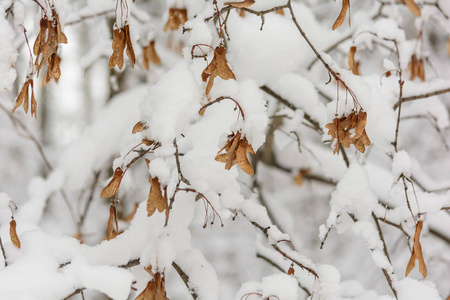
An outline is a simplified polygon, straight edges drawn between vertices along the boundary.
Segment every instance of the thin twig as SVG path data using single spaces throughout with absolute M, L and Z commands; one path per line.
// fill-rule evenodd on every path
M 1 249 L 4 259 L 4 267 L 6 268 L 8 265 L 7 261 L 6 254 L 2 241 L 1 236 L 0 239 L 0 245 Z
M 197 295 L 189 285 L 189 277 L 179 266 L 179 265 L 174 262 L 173 261 L 172 265 L 175 270 L 176 270 L 180 277 L 182 279 L 186 286 L 193 299 L 195 300 L 199 297 Z

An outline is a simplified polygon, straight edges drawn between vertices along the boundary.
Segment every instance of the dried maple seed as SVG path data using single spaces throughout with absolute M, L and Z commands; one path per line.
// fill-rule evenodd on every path
M 298 186 L 302 186 L 304 177 L 310 174 L 311 170 L 310 168 L 306 168 L 308 169 L 303 169 L 299 170 L 299 171 L 294 179 L 295 184 Z
M 174 8 L 170 8 L 169 11 L 169 17 L 164 27 L 164 32 L 177 30 L 180 26 L 184 25 L 184 23 L 188 20 L 187 15 L 187 9 L 183 8 L 182 9 Z
M 115 171 L 113 177 L 106 187 L 102 190 L 101 195 L 102 198 L 108 198 L 113 196 L 118 192 L 124 173 L 120 167 L 119 167 L 115 169 Z
M 109 219 L 107 223 L 106 238 L 108 240 L 110 240 L 114 238 L 118 235 L 118 224 L 117 215 L 115 207 L 116 206 L 112 204 L 110 207 L 110 215 Z
M 349 67 L 349 68 L 355 76 L 356 75 L 360 75 L 359 70 L 359 62 L 355 62 L 355 54 L 357 49 L 354 45 L 350 48 L 348 61 Z
M 139 133 L 137 132 L 142 132 L 144 130 L 148 128 L 148 127 L 144 125 L 140 120 L 139 122 L 137 122 L 134 126 L 132 130 L 132 134 Z
M 34 115 L 36 119 L 37 117 L 37 102 L 34 95 L 34 87 L 33 80 L 31 79 L 27 79 L 27 80 L 24 84 L 21 91 L 16 99 L 14 108 L 12 110 L 12 114 L 19 107 L 23 104 L 23 107 L 26 114 L 28 112 L 29 104 L 29 89 L 31 86 L 31 115 L 33 116 Z
M 332 144 L 333 154 L 339 154 L 339 144 L 346 148 L 349 148 L 352 143 L 357 150 L 363 153 L 365 152 L 365 147 L 370 145 L 370 141 L 366 133 L 365 128 L 366 123 L 367 119 L 367 114 L 361 110 L 357 115 L 353 112 L 346 117 L 336 118 L 333 121 L 333 123 L 328 123 L 325 127 L 329 129 L 328 133 L 332 138 Z
M 16 231 L 16 222 L 13 218 L 10 222 L 10 238 L 12 243 L 15 247 L 20 248 L 21 246 L 21 244 Z
M 204 69 L 201 76 L 203 81 L 208 81 L 205 93 L 208 95 L 214 83 L 215 76 L 218 76 L 225 80 L 232 79 L 237 80 L 234 74 L 229 67 L 226 60 L 226 49 L 222 46 L 217 46 L 214 51 L 214 56 L 212 60 L 208 66 Z
M 150 62 L 156 65 L 160 65 L 161 63 L 160 59 L 156 52 L 154 47 L 155 41 L 151 41 L 148 46 L 147 46 L 142 49 L 143 53 L 143 65 L 146 70 L 149 70 L 149 62 Z
M 239 133 L 230 135 L 228 140 L 224 147 L 219 151 L 214 160 L 225 163 L 225 169 L 229 170 L 236 164 L 246 173 L 250 175 L 254 175 L 254 171 L 247 157 L 247 153 L 255 154 L 254 150 L 245 137 L 241 139 L 241 133 L 237 132 Z M 218 154 L 224 150 L 227 152 L 223 154 Z
M 157 272 L 154 276 L 152 280 L 148 283 L 145 289 L 137 296 L 135 300 L 169 300 L 166 295 L 165 284 L 165 279 L 164 274 Z
M 419 17 L 421 16 L 421 12 L 419 7 L 418 6 L 414 1 L 415 0 L 403 0 L 404 3 L 411 12 L 415 15 Z
M 131 63 L 132 67 L 134 67 L 135 61 L 135 56 L 134 51 L 131 40 L 130 31 L 129 25 L 126 25 L 122 28 L 118 28 L 113 31 L 113 41 L 112 46 L 113 52 L 110 58 L 109 63 L 109 68 L 111 69 L 117 65 L 121 70 L 124 63 L 123 52 L 126 48 L 126 53 Z
M 52 9 L 52 20 L 50 20 L 46 17 L 40 20 L 40 30 L 33 47 L 33 52 L 36 56 L 35 65 L 38 75 L 44 64 L 47 66 L 47 72 L 40 85 L 45 85 L 53 79 L 57 82 L 61 75 L 60 66 L 61 59 L 57 54 L 58 47 L 60 43 L 67 43 L 67 39 L 61 29 L 58 14 Z
M 420 236 L 423 225 L 423 221 L 419 220 L 416 226 L 414 238 L 414 241 L 412 253 L 406 269 L 405 275 L 406 277 L 415 266 L 415 259 L 419 260 L 419 270 L 423 277 L 425 278 L 427 275 L 427 269 L 424 261 L 421 244 L 420 243 Z
M 348 0 L 343 0 L 342 5 L 342 7 L 339 15 L 332 27 L 332 30 L 334 30 L 341 26 L 344 23 L 347 12 L 350 8 L 350 1 Z M 351 20 L 349 15 L 349 26 L 351 26 Z
M 150 177 L 149 181 L 151 185 L 151 186 L 148 197 L 147 204 L 147 213 L 149 217 L 157 210 L 160 212 L 162 212 L 168 208 L 167 197 L 167 186 L 164 190 L 164 196 L 161 190 L 161 186 L 157 177 L 154 178 Z

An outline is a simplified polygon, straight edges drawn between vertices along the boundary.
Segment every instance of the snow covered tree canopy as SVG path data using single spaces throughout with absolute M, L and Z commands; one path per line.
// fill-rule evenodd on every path
M 234 2 L 211 0 L 2 0 L 0 22 L 0 154 L 0 299 L 134 299 L 339 300 L 417 300 L 448 299 L 450 275 L 450 120 L 450 0 L 246 0 Z

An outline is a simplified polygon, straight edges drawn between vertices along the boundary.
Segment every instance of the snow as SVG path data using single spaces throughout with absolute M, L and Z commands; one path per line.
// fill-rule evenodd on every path
M 13 39 L 15 35 L 9 23 L 5 18 L 5 11 L 0 15 L 0 26 L 2 29 L 0 33 L 0 39 L 2 42 L 2 46 L 0 49 L 0 69 L 2 70 L 0 73 L 0 92 L 12 89 L 14 82 L 16 78 L 16 71 L 14 65 L 18 56 L 18 52 L 13 45 Z
M 327 71 L 319 60 L 307 68 L 316 57 L 292 21 L 290 10 L 258 16 L 247 12 L 243 18 L 234 7 L 220 16 L 228 34 L 220 40 L 213 1 L 134 1 L 91 0 L 84 3 L 65 1 L 54 2 L 70 44 L 60 48 L 62 79 L 56 84 L 35 88 L 40 114 L 35 122 L 22 113 L 0 119 L 1 160 L 0 185 L 0 235 L 6 260 L 0 254 L 0 299 L 63 299 L 78 289 L 84 289 L 86 299 L 134 299 L 151 279 L 145 267 L 164 274 L 169 299 L 190 299 L 193 292 L 200 299 L 279 299 L 394 300 L 393 294 L 381 271 L 385 271 L 401 299 L 440 299 L 447 296 L 448 271 L 442 261 L 447 261 L 450 221 L 447 211 L 450 204 L 447 140 L 450 127 L 447 93 L 412 101 L 411 97 L 448 89 L 448 58 L 445 47 L 448 37 L 448 21 L 436 7 L 419 2 L 423 15 L 415 18 L 403 4 L 385 5 L 378 16 L 380 2 L 352 2 L 352 26 L 331 30 L 341 4 L 317 0 L 290 3 L 298 22 L 330 68 L 334 70 L 357 97 L 353 103 L 349 92 L 332 80 L 329 84 Z M 28 72 L 28 51 L 20 25 L 25 25 L 32 46 L 42 14 L 36 2 L 14 1 L 14 14 L 4 12 L 13 2 L 1 1 L 4 13 L 0 17 L 0 77 L 1 103 L 10 108 Z M 352 147 L 333 156 L 325 124 L 356 109 L 367 113 L 366 131 L 372 144 L 361 154 Z M 247 154 L 256 174 L 248 177 L 237 165 L 227 171 L 215 158 L 232 133 L 241 132 L 257 154 Z M 137 61 L 134 70 L 128 62 L 123 70 L 108 70 L 113 22 L 117 28 L 129 24 Z M 404 279 L 402 275 L 411 253 L 404 235 L 413 236 L 418 216 L 425 221 L 421 239 L 429 276 L 426 280 L 416 280 L 414 273 Z M 99 197 L 115 168 L 128 166 L 115 201 L 121 234 L 108 241 L 104 240 L 110 201 Z M 213 57 L 213 49 L 223 43 L 227 50 L 226 59 L 237 80 L 217 78 L 208 96 L 201 74 Z M 147 216 L 148 176 L 156 177 L 166 190 L 171 206 L 166 225 L 166 211 Z M 186 8 L 189 20 L 182 31 L 162 32 L 170 7 Z M 145 71 L 141 65 L 142 47 L 153 39 L 162 64 Z M 413 53 L 424 57 L 427 81 L 409 80 L 408 64 Z M 393 145 L 398 116 L 399 74 L 395 71 L 388 77 L 381 74 L 399 67 L 403 70 L 403 99 L 397 149 Z M 9 229 L 11 200 L 19 207 L 14 213 L 21 249 L 12 245 Z M 356 44 L 361 76 L 348 71 L 348 49 Z M 284 0 L 259 0 L 249 8 L 259 12 L 288 2 Z M 53 168 L 46 169 L 35 144 L 26 137 L 29 130 L 36 137 Z M 294 106 L 293 110 L 262 90 L 265 85 Z M 136 161 L 149 147 L 140 143 L 143 138 L 160 143 Z M 172 265 L 177 264 L 188 277 L 187 289 Z M 293 180 L 301 169 L 310 172 L 297 187 Z M 133 125 L 140 121 L 149 128 L 132 135 Z M 405 181 L 413 218 L 406 202 L 402 174 L 413 182 Z M 224 100 L 212 104 L 200 115 L 199 108 L 223 96 Z M 205 53 L 208 60 L 190 57 L 193 45 L 196 56 Z M 450 7 L 444 0 L 438 3 L 448 15 Z M 124 220 L 138 206 L 132 222 Z M 311 129 L 309 117 L 321 127 Z M 50 11 L 50 1 L 38 1 Z M 179 166 L 175 157 L 174 140 L 177 144 Z M 293 262 L 294 275 L 286 275 Z M 397 40 L 399 56 L 391 40 Z M 327 236 L 324 250 L 318 248 Z M 75 234 L 87 242 L 80 244 Z M 220 10 L 226 1 L 218 0 Z
M 402 174 L 408 178 L 411 176 L 411 162 L 408 154 L 406 151 L 402 150 L 394 154 L 394 156 L 392 164 L 392 175 L 396 181 L 397 181 Z

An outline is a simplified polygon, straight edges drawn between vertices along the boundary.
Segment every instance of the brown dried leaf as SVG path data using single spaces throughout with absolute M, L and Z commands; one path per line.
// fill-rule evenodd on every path
M 142 132 L 144 130 L 148 128 L 148 127 L 144 125 L 140 120 L 139 122 L 137 122 L 134 126 L 132 130 L 132 134 L 139 133 L 137 132 Z
M 311 170 L 310 168 L 306 168 L 308 169 L 303 169 L 299 170 L 299 171 L 294 179 L 295 184 L 298 186 L 302 186 L 303 180 L 306 175 L 310 174 Z
M 16 247 L 20 249 L 21 245 L 21 244 L 16 231 L 16 222 L 13 218 L 10 222 L 10 237 L 12 244 Z
M 162 212 L 168 208 L 167 199 L 167 192 L 165 188 L 165 190 L 164 196 L 161 190 L 161 187 L 157 177 L 154 178 L 150 177 L 149 181 L 151 184 L 150 192 L 149 192 L 147 204 L 147 211 L 149 218 L 154 213 L 156 209 L 160 212 Z
M 107 223 L 106 238 L 108 240 L 110 240 L 114 238 L 118 235 L 118 226 L 117 215 L 116 210 L 114 205 L 111 205 L 110 208 L 110 215 L 109 219 Z M 115 230 L 114 226 L 115 224 L 116 228 Z
M 209 78 L 205 92 L 207 96 L 208 95 L 214 83 L 214 77 L 219 76 L 223 79 L 227 80 L 231 78 L 232 79 L 237 80 L 234 74 L 229 67 L 226 60 L 226 49 L 222 46 L 217 46 L 214 51 L 214 55 L 213 59 L 207 67 L 203 71 L 201 76 L 203 81 L 205 81 Z
M 140 140 L 143 141 L 141 142 L 147 146 L 150 146 L 155 143 L 153 140 L 144 139 Z
M 342 7 L 339 15 L 332 27 L 332 30 L 334 30 L 341 26 L 344 23 L 347 12 L 350 6 L 350 1 L 348 0 L 343 0 L 342 5 Z M 349 15 L 349 27 L 351 23 L 350 17 Z
M 359 73 L 358 66 L 359 68 L 359 63 L 355 62 L 355 58 L 354 58 L 357 48 L 354 46 L 353 46 L 350 48 L 348 61 L 349 67 L 349 68 L 355 76 L 356 75 L 360 75 Z
M 353 140 L 352 142 L 355 146 L 357 150 L 363 153 L 365 152 L 365 146 L 369 146 L 371 144 L 370 140 L 367 135 L 365 129 L 363 133 L 359 138 Z
M 424 63 L 423 59 L 420 59 L 418 62 L 418 71 L 417 75 L 422 82 L 426 81 L 425 80 L 425 74 Z
M 203 116 L 206 110 L 205 106 L 204 108 L 200 109 L 199 111 L 199 115 Z
M 59 21 L 59 17 L 57 13 L 55 12 L 53 16 L 55 21 L 56 21 L 56 23 L 57 39 L 58 43 L 62 43 L 67 44 L 67 38 L 63 32 L 61 30 L 61 26 Z
M 234 74 L 229 67 L 226 60 L 226 49 L 222 46 L 215 48 L 215 52 L 214 59 L 216 60 L 217 70 L 217 75 L 218 75 L 223 79 L 227 80 L 231 78 L 232 79 L 236 80 L 236 78 Z
M 28 95 L 29 95 L 28 91 L 28 87 L 33 83 L 32 79 L 28 79 L 24 84 L 21 91 L 18 96 L 16 100 L 16 103 L 13 109 L 12 108 L 12 112 L 13 114 L 15 110 L 23 104 L 24 104 L 24 109 L 26 114 L 28 110 Z M 26 102 L 26 106 L 25 104 Z
M 276 14 L 280 14 L 280 15 L 284 16 L 284 10 L 283 9 L 279 9 L 275 11 Z
M 291 265 L 289 269 L 288 270 L 287 274 L 290 275 L 295 275 L 295 271 L 292 265 Z
M 151 62 L 156 65 L 160 65 L 161 63 L 159 56 L 158 56 L 154 47 L 155 41 L 151 41 L 148 46 L 144 47 L 143 50 L 143 65 L 146 70 L 149 70 L 149 62 Z
M 366 124 L 367 122 L 367 113 L 360 110 L 357 116 L 357 121 L 356 125 L 355 138 L 358 138 L 364 133 Z
M 181 24 L 180 19 L 178 16 L 178 9 L 174 8 L 170 8 L 169 11 L 169 17 L 164 27 L 164 32 L 170 31 L 174 31 L 178 29 Z
M 446 45 L 446 49 L 449 56 L 450 56 L 450 35 L 449 37 Z
M 130 30 L 129 25 L 125 25 L 123 30 L 125 33 L 126 49 L 126 53 L 131 63 L 132 68 L 134 68 L 135 60 L 135 55 L 133 47 L 131 40 Z
M 416 226 L 416 230 L 415 231 L 413 248 L 410 260 L 409 261 L 406 270 L 405 275 L 406 277 L 415 266 L 415 260 L 418 259 L 419 261 L 419 270 L 423 277 L 425 278 L 427 275 L 427 269 L 424 260 L 422 252 L 422 248 L 420 242 L 420 236 L 423 225 L 423 221 L 419 220 Z
M 245 8 L 249 7 L 255 3 L 255 0 L 245 0 L 241 2 L 225 2 L 224 5 L 228 6 L 228 5 L 232 6 L 236 8 Z
M 32 87 L 31 98 L 31 116 L 33 116 L 34 115 L 37 120 L 37 102 L 34 95 L 34 90 Z
M 155 275 L 154 273 L 154 278 L 149 282 L 143 292 L 137 296 L 135 300 L 169 300 L 166 295 L 165 285 L 164 281 L 165 281 L 164 277 L 162 277 L 161 273 L 156 273 Z
M 238 164 L 239 167 L 246 173 L 251 176 L 254 174 L 254 170 L 251 165 L 246 154 L 249 149 L 248 147 L 249 145 L 245 137 L 244 139 L 239 141 L 238 147 L 236 151 L 236 160 Z M 250 150 L 253 151 L 253 149 Z
M 116 167 L 113 177 L 106 187 L 102 190 L 101 195 L 102 198 L 108 198 L 113 196 L 118 192 L 121 182 L 124 173 L 120 167 Z
M 126 39 L 124 30 L 119 29 L 115 29 L 113 32 L 113 41 L 112 46 L 113 52 L 110 58 L 109 63 L 109 68 L 111 69 L 115 66 L 117 65 L 121 70 L 122 68 L 124 63 L 123 52 L 125 48 L 126 44 Z
M 419 17 L 421 16 L 421 12 L 419 7 L 418 6 L 414 1 L 415 0 L 404 0 L 404 2 L 408 9 L 415 15 Z

